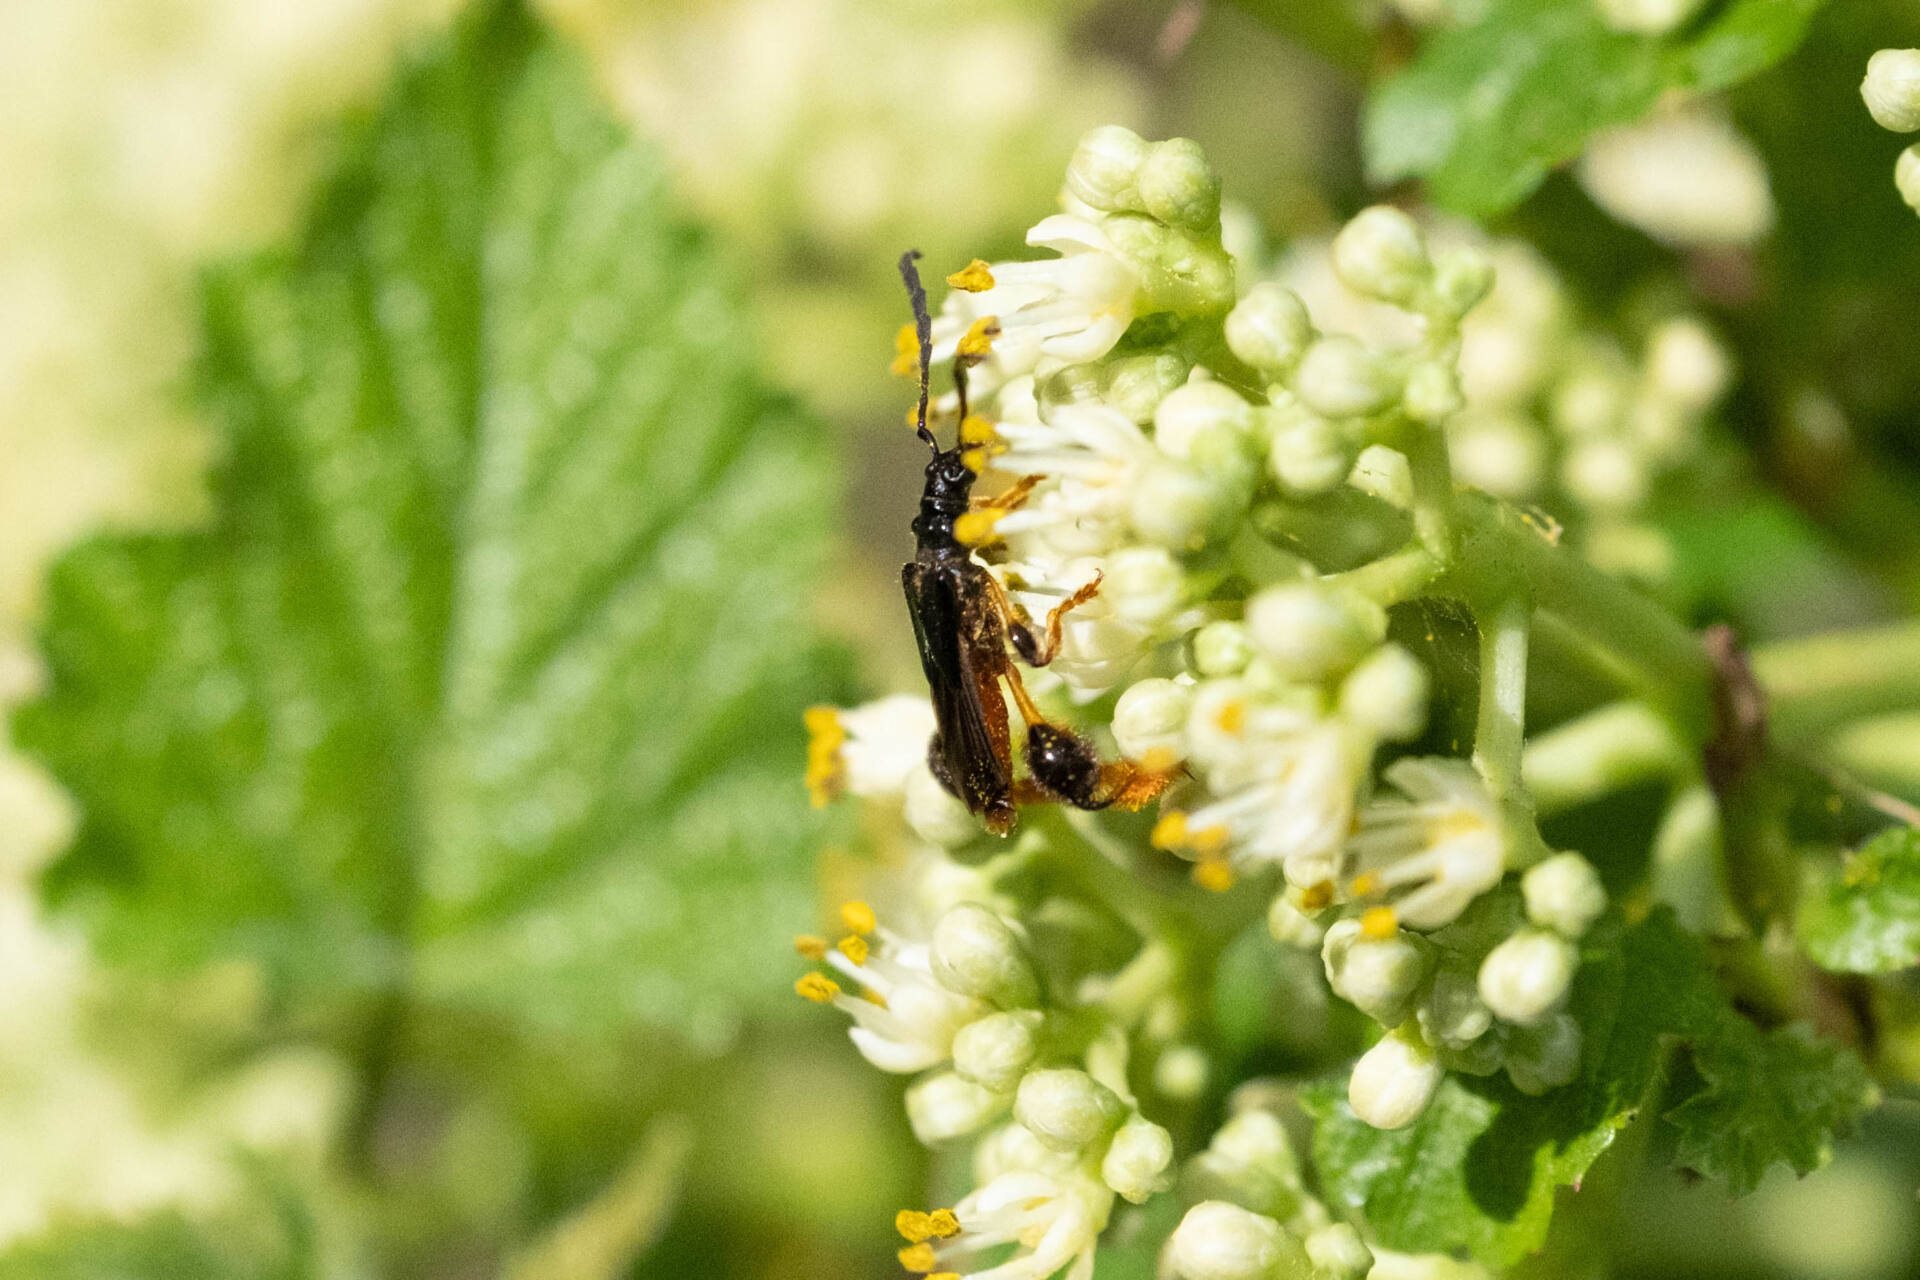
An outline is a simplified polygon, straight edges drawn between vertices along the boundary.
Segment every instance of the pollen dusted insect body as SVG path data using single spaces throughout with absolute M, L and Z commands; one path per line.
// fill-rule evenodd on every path
M 931 322 L 915 262 L 918 252 L 908 252 L 898 264 L 914 308 L 919 374 L 918 435 L 932 450 L 919 513 L 911 525 L 917 541 L 915 560 L 903 566 L 902 581 L 938 725 L 928 747 L 928 764 L 935 778 L 997 835 L 1010 834 L 1017 821 L 1016 804 L 1059 800 L 1083 809 L 1139 808 L 1165 788 L 1172 774 L 1126 761 L 1102 763 L 1092 746 L 1070 730 L 1047 721 L 1026 690 L 1008 646 L 1031 668 L 1045 667 L 1060 650 L 1064 615 L 1097 594 L 1098 576 L 1052 609 L 1038 628 L 973 553 L 967 520 L 1017 507 L 1042 477 L 1028 477 L 999 497 L 978 500 L 971 493 L 991 444 L 991 430 L 967 413 L 966 367 L 980 356 L 963 345 L 953 364 L 960 420 L 958 443 L 944 451 L 927 425 Z M 1029 777 L 1015 781 L 1003 679 L 1027 727 L 1025 758 Z

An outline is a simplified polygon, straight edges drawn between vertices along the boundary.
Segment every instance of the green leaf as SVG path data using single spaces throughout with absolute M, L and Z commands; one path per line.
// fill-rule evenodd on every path
M 276 1171 L 255 1165 L 245 1170 L 236 1200 L 199 1223 L 169 1208 L 129 1221 L 82 1220 L 58 1222 L 50 1229 L 0 1249 L 0 1280 L 309 1280 L 316 1275 L 316 1227 L 290 1183 Z
M 1839 972 L 1883 973 L 1920 965 L 1920 830 L 1900 828 L 1883 832 L 1846 860 L 1838 872 L 1817 870 L 1801 900 L 1797 922 L 1798 934 L 1809 955 L 1823 968 Z
M 574 60 L 512 4 L 484 4 L 400 76 L 385 110 L 353 140 L 297 248 L 213 271 L 205 283 L 202 400 L 226 430 L 209 527 L 184 536 L 106 539 L 73 552 L 53 572 L 45 637 L 52 691 L 14 726 L 81 802 L 83 829 L 48 883 L 114 961 L 176 970 L 222 957 L 256 960 L 280 986 L 304 995 L 395 993 L 583 1034 L 650 1025 L 721 1037 L 743 992 L 766 990 L 786 932 L 809 913 L 798 710 L 828 680 L 807 619 L 830 507 L 821 431 L 750 376 L 750 331 L 705 239 L 674 217 L 655 155 L 612 123 Z
M 1345 1077 L 1313 1084 L 1303 1099 L 1316 1122 L 1313 1152 L 1327 1197 L 1364 1217 L 1383 1245 L 1408 1252 L 1466 1250 L 1490 1266 L 1507 1267 L 1544 1243 L 1557 1187 L 1577 1186 L 1587 1170 L 1650 1095 L 1661 1073 L 1665 1043 L 1681 1039 L 1692 1045 L 1706 1088 L 1672 1112 L 1685 1158 L 1739 1190 L 1750 1189 L 1747 1172 L 1783 1159 L 1802 1172 L 1804 1159 L 1825 1149 L 1865 1100 L 1859 1066 L 1846 1052 L 1794 1029 L 1766 1036 L 1735 1012 L 1715 983 L 1702 946 L 1664 908 L 1633 928 L 1603 924 L 1583 944 L 1583 964 L 1569 1005 L 1584 1035 L 1581 1075 L 1571 1084 L 1534 1098 L 1515 1090 L 1503 1075 L 1481 1078 L 1447 1075 L 1425 1115 L 1402 1131 L 1377 1131 L 1355 1117 L 1345 1101 Z M 1743 1127 L 1720 1147 L 1710 1146 L 1702 1125 L 1731 1121 Z M 1768 1069 L 1782 1073 L 1778 1079 L 1757 1078 Z
M 1554 167 L 1577 155 L 1593 132 L 1639 118 L 1666 89 L 1724 89 L 1774 64 L 1794 49 L 1822 0 L 1731 0 L 1712 9 L 1706 19 L 1660 38 L 1619 33 L 1606 26 L 1592 0 L 1495 0 L 1479 21 L 1434 33 L 1410 67 L 1378 84 L 1368 103 L 1363 130 L 1368 175 L 1378 185 L 1415 177 L 1426 179 L 1432 199 L 1459 212 L 1482 217 L 1500 213 L 1526 197 Z

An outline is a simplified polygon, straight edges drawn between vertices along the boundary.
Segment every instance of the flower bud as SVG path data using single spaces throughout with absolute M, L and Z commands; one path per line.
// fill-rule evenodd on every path
M 1562 482 L 1573 496 L 1589 506 L 1610 511 L 1626 511 L 1637 507 L 1646 497 L 1650 479 L 1643 461 L 1628 443 L 1611 438 L 1580 441 L 1569 453 L 1562 464 Z
M 1505 1065 L 1512 1083 L 1524 1093 L 1537 1095 L 1570 1083 L 1579 1075 L 1582 1035 L 1576 1020 L 1562 1012 L 1535 1028 L 1518 1028 L 1507 1040 Z
M 1029 1008 L 1038 1002 L 1038 980 L 1020 942 L 1009 925 L 995 913 L 977 904 L 964 902 L 950 909 L 937 924 L 932 937 L 931 966 L 935 978 L 951 992 L 993 1002 L 1005 1008 Z
M 1141 209 L 1162 222 L 1203 233 L 1217 225 L 1220 214 L 1220 181 L 1199 144 L 1187 138 L 1173 138 L 1151 145 L 1135 176 Z
M 1447 315 L 1457 319 L 1467 314 L 1492 291 L 1496 278 L 1494 266 L 1484 253 L 1472 247 L 1462 246 L 1442 252 L 1436 259 L 1433 292 L 1441 308 Z
M 1343 283 L 1359 294 L 1406 306 L 1415 302 L 1428 284 L 1433 272 L 1422 234 L 1411 218 L 1394 207 L 1382 205 L 1368 208 L 1350 220 L 1334 238 L 1331 248 L 1333 268 Z
M 1182 605 L 1186 584 L 1185 573 L 1169 551 L 1157 546 L 1138 546 L 1119 549 L 1106 558 L 1100 595 L 1113 615 L 1124 621 L 1148 628 L 1157 627 L 1172 617 Z
M 1307 1197 L 1299 1164 L 1286 1130 L 1277 1116 L 1261 1108 L 1242 1111 L 1217 1130 L 1206 1149 L 1189 1161 L 1183 1193 L 1190 1199 L 1222 1199 L 1279 1219 L 1291 1219 L 1301 1208 Z
M 1358 919 L 1344 919 L 1328 928 L 1322 947 L 1322 957 L 1328 982 L 1333 991 L 1385 1026 L 1397 1026 L 1412 1012 L 1419 988 L 1433 969 L 1433 953 L 1428 945 L 1403 929 L 1381 940 L 1365 937 Z
M 1495 947 L 1482 962 L 1477 981 L 1481 997 L 1496 1016 L 1507 1022 L 1523 1026 L 1533 1025 L 1555 1013 L 1567 996 L 1578 961 L 1578 953 L 1573 944 L 1549 931 L 1522 929 Z
M 994 1092 L 953 1072 L 939 1072 L 917 1082 L 906 1091 L 905 1105 L 912 1132 L 921 1143 L 931 1145 L 971 1135 L 1006 1109 L 1007 1094 Z
M 1181 1101 L 1192 1101 L 1204 1092 L 1211 1069 L 1204 1051 L 1192 1044 L 1178 1044 L 1170 1047 L 1160 1054 L 1154 1065 L 1153 1076 L 1155 1089 L 1166 1098 Z
M 1413 487 L 1410 466 L 1405 455 L 1396 449 L 1376 444 L 1362 449 L 1349 478 L 1354 487 L 1367 494 L 1402 510 L 1410 510 L 1413 503 Z
M 1259 370 L 1273 375 L 1290 368 L 1301 358 L 1315 334 L 1305 306 L 1294 292 L 1270 281 L 1254 285 L 1234 307 L 1224 322 L 1227 344 L 1236 357 Z
M 1082 137 L 1068 165 L 1065 182 L 1068 193 L 1092 207 L 1107 213 L 1138 207 L 1137 175 L 1148 154 L 1149 146 L 1140 136 L 1122 126 L 1108 125 L 1094 128 Z
M 1038 1054 L 1042 1017 L 1037 1011 L 1023 1010 L 993 1014 L 963 1026 L 955 1035 L 952 1050 L 955 1069 L 961 1076 L 997 1093 L 1010 1093 Z
M 1119 1097 L 1083 1071 L 1066 1067 L 1028 1072 L 1020 1082 L 1014 1104 L 1014 1117 L 1052 1150 L 1071 1152 L 1083 1150 L 1105 1137 L 1119 1125 L 1126 1111 Z
M 1275 1220 L 1223 1201 L 1205 1201 L 1189 1210 L 1168 1241 L 1167 1256 L 1174 1274 L 1184 1280 L 1307 1280 L 1312 1265 L 1301 1242 Z
M 1009 1122 L 1000 1125 L 983 1136 L 975 1146 L 972 1161 L 975 1185 L 984 1185 L 1007 1173 L 1056 1167 L 1062 1157 L 1043 1144 L 1024 1126 L 1016 1122 Z
M 1912 132 L 1920 129 L 1920 49 L 1882 49 L 1871 55 L 1861 90 L 1862 96 L 1874 120 L 1885 129 L 1897 132 Z
M 1903 199 L 1915 212 L 1920 213 L 1920 143 L 1905 149 L 1897 159 L 1895 173 L 1896 186 Z
M 1297 908 L 1284 891 L 1274 897 L 1267 914 L 1267 925 L 1270 936 L 1279 943 L 1304 950 L 1321 948 L 1327 932 L 1327 928 Z
M 1247 602 L 1246 623 L 1256 646 L 1285 678 L 1306 681 L 1321 680 L 1350 669 L 1383 640 L 1386 628 L 1385 611 L 1378 605 L 1354 593 L 1311 581 L 1266 588 Z
M 1562 378 L 1553 393 L 1550 414 L 1553 425 L 1568 437 L 1583 437 L 1610 433 L 1625 413 L 1628 389 L 1619 371 L 1609 362 L 1590 360 L 1577 365 Z
M 1402 1128 L 1418 1119 L 1430 1102 L 1445 1072 L 1431 1049 L 1419 1041 L 1418 1035 L 1395 1032 L 1385 1036 L 1357 1060 L 1351 1076 L 1348 1090 L 1349 1104 L 1358 1118 L 1377 1129 L 1389 1130 Z
M 910 772 L 905 784 L 904 815 L 907 823 L 919 837 L 943 849 L 953 849 L 964 845 L 981 835 L 980 825 L 962 802 L 943 787 L 924 765 Z
M 1436 360 L 1420 362 L 1409 373 L 1402 403 L 1408 416 L 1417 422 L 1431 425 L 1440 423 L 1460 410 L 1465 402 L 1456 371 L 1451 364 Z
M 1528 919 L 1535 925 L 1556 931 L 1569 939 L 1579 939 L 1607 908 L 1607 895 L 1594 866 L 1577 853 L 1567 852 L 1553 856 L 1529 869 L 1522 878 L 1521 885 Z
M 1345 482 L 1353 467 L 1358 450 L 1356 442 L 1339 425 L 1297 404 L 1288 408 L 1269 411 L 1268 418 L 1272 425 L 1268 455 L 1269 470 L 1284 492 L 1294 498 L 1308 498 L 1333 491 Z
M 1162 350 L 1144 354 L 1111 357 L 1105 367 L 1105 386 L 1104 403 L 1123 412 L 1136 423 L 1145 423 L 1152 419 L 1160 403 L 1168 394 L 1186 383 L 1192 368 L 1185 359 L 1173 351 Z
M 1177 759 L 1185 756 L 1185 728 L 1192 701 L 1192 688 L 1161 677 L 1137 681 L 1121 695 L 1114 707 L 1112 729 L 1121 753 L 1132 760 L 1141 760 L 1156 749 L 1168 752 Z
M 1200 629 L 1193 637 L 1193 661 L 1195 670 L 1204 677 L 1234 676 L 1244 670 L 1255 654 L 1251 639 L 1243 623 L 1222 620 L 1210 623 Z
M 1203 380 L 1186 384 L 1170 392 L 1160 403 L 1154 417 L 1156 445 L 1167 455 L 1185 460 L 1193 459 L 1195 439 L 1206 433 L 1225 432 L 1230 437 L 1243 437 L 1249 430 L 1253 420 L 1253 408 L 1235 391 L 1222 382 Z
M 1547 445 L 1535 423 L 1519 414 L 1496 412 L 1468 412 L 1450 421 L 1447 428 L 1453 474 L 1457 479 L 1493 495 L 1522 501 L 1538 494 L 1547 469 Z
M 1227 528 L 1245 507 L 1247 495 L 1236 492 L 1234 486 L 1174 460 L 1167 459 L 1143 467 L 1130 496 L 1129 514 L 1135 531 L 1146 541 L 1177 551 L 1199 550 L 1215 532 Z
M 1651 389 L 1663 400 L 1695 413 L 1706 411 L 1724 392 L 1732 376 L 1731 360 L 1703 323 L 1689 316 L 1664 321 L 1651 335 L 1648 345 L 1648 379 Z
M 1143 215 L 1123 214 L 1107 217 L 1100 227 L 1111 246 L 1139 283 L 1135 315 L 1166 311 L 1183 318 L 1200 316 L 1221 317 L 1235 302 L 1233 263 L 1215 239 Z
M 1127 1119 L 1115 1134 L 1102 1160 L 1101 1177 L 1111 1189 L 1132 1203 L 1142 1203 L 1153 1194 L 1171 1185 L 1169 1170 L 1173 1156 L 1172 1140 L 1167 1130 L 1135 1114 Z
M 1618 31 L 1649 35 L 1661 35 L 1675 29 L 1700 8 L 1705 0 L 1597 0 L 1600 13 L 1607 25 Z
M 1308 347 L 1295 377 L 1295 391 L 1307 405 L 1327 417 L 1340 418 L 1363 416 L 1379 412 L 1391 405 L 1400 393 L 1399 381 L 1385 363 L 1357 340 L 1344 334 L 1321 337 Z
M 1463 1049 L 1477 1041 L 1492 1027 L 1493 1014 L 1480 997 L 1474 975 L 1469 971 L 1445 966 L 1437 974 L 1418 1010 L 1418 1021 L 1424 1038 L 1437 1046 L 1457 1050 Z
M 1411 653 L 1398 644 L 1388 643 L 1375 650 L 1359 663 L 1340 686 L 1339 711 L 1344 718 L 1384 741 L 1409 741 L 1418 736 L 1426 724 L 1431 680 L 1425 667 Z
M 1352 1226 L 1345 1223 L 1334 1223 L 1314 1231 L 1305 1240 L 1305 1249 L 1313 1267 L 1314 1280 L 1364 1280 L 1372 1269 L 1374 1261 L 1373 1254 Z

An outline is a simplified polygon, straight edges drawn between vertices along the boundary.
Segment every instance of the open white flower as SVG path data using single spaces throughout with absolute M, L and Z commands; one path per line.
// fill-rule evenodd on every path
M 1412 929 L 1435 930 L 1455 920 L 1474 899 L 1498 883 L 1505 868 L 1506 845 L 1500 809 L 1473 768 L 1463 761 L 1440 758 L 1408 758 L 1395 762 L 1382 776 L 1401 794 L 1377 799 L 1362 813 L 1359 825 L 1348 846 L 1355 859 L 1357 872 L 1348 888 L 1358 898 L 1384 898 L 1398 923 Z
M 1043 422 L 1037 413 L 1008 412 L 1008 396 L 1002 395 L 1003 418 L 995 427 L 1001 449 L 992 460 L 995 467 L 1015 475 L 1041 475 L 1048 478 L 1022 508 L 995 520 L 995 532 L 1015 546 L 1017 554 L 1052 556 L 1102 554 L 1126 541 L 1133 490 L 1140 473 L 1158 456 L 1154 445 L 1136 423 L 1118 409 L 1096 404 L 1074 404 L 1055 407 Z
M 953 993 L 934 978 L 929 945 L 908 940 L 879 925 L 865 903 L 851 902 L 841 910 L 850 933 L 831 949 L 822 939 L 807 936 L 796 940 L 796 948 L 809 959 L 822 960 L 862 990 L 859 996 L 847 994 L 838 983 L 818 972 L 805 975 L 795 985 L 799 994 L 817 1003 L 832 1003 L 854 1019 L 848 1034 L 862 1055 L 879 1070 L 902 1074 L 923 1071 L 950 1058 L 954 1036 L 961 1028 L 993 1011 L 985 1002 Z
M 1110 1215 L 1115 1193 L 1099 1179 L 1077 1168 L 1057 1171 L 1019 1170 L 1004 1173 L 961 1200 L 950 1213 L 902 1213 L 895 1223 L 910 1242 L 899 1258 L 909 1270 L 956 1276 L 960 1280 L 1044 1280 L 1060 1272 L 1064 1280 L 1092 1280 L 1096 1242 Z M 965 1270 L 981 1253 L 1009 1243 L 1019 1247 L 1013 1256 L 993 1266 Z
M 926 759 L 928 743 L 936 725 L 932 707 L 925 697 L 897 693 L 851 709 L 817 706 L 806 711 L 805 722 L 809 735 L 809 756 L 806 783 L 817 808 L 845 792 L 862 797 L 895 797 L 903 794 L 910 772 Z

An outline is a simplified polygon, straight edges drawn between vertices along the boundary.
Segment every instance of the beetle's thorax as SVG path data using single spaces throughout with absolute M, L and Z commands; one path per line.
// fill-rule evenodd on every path
M 960 547 L 954 536 L 955 522 L 969 511 L 976 474 L 962 459 L 962 451 L 957 448 L 936 453 L 926 468 L 924 488 L 919 513 L 911 524 L 920 549 Z

